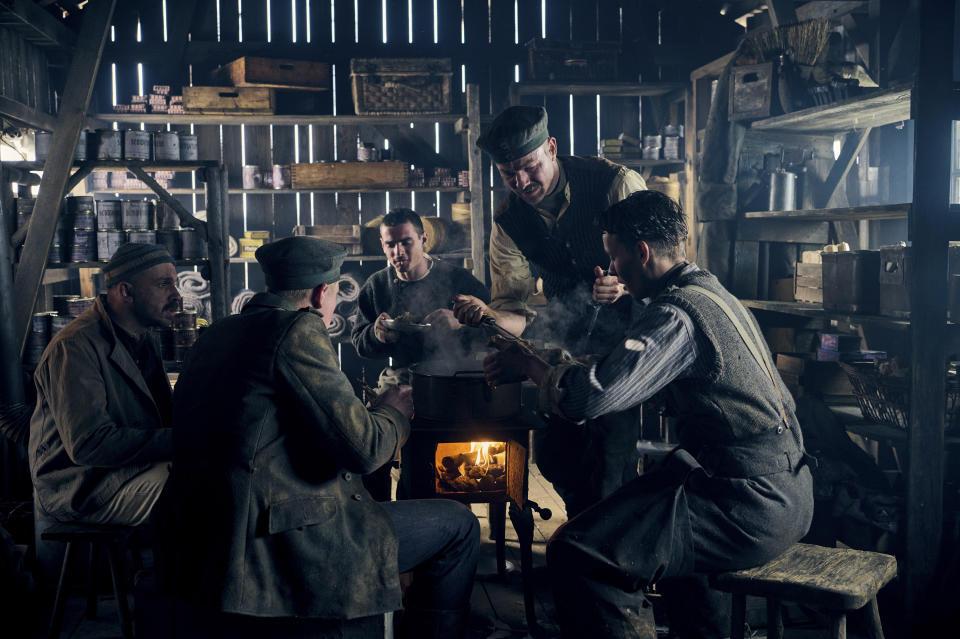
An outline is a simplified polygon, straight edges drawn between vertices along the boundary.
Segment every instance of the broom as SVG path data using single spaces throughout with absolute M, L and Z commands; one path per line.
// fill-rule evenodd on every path
M 787 54 L 795 64 L 813 66 L 828 41 L 830 30 L 829 19 L 816 19 L 799 23 L 788 24 L 748 34 L 744 43 L 744 53 L 760 62 L 775 61 L 782 55 Z

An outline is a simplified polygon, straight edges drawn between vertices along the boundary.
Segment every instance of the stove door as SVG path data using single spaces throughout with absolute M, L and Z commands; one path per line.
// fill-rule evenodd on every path
M 507 496 L 522 510 L 525 506 L 526 497 L 528 493 L 527 489 L 528 477 L 527 448 L 517 441 L 511 438 L 506 443 L 507 450 L 506 461 L 507 486 L 506 488 Z

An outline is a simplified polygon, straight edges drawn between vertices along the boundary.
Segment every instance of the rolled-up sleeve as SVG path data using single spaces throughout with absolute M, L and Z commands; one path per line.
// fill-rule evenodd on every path
M 529 323 L 537 314 L 528 303 L 529 297 L 534 289 L 535 281 L 530 269 L 529 263 L 514 242 L 495 221 L 491 230 L 489 255 L 491 278 L 491 299 L 490 308 L 496 311 L 501 311 L 523 315 Z
M 648 189 L 647 188 L 645 181 L 639 173 L 625 167 L 621 167 L 620 171 L 614 179 L 608 194 L 608 206 L 621 201 L 634 192 Z
M 641 403 L 661 390 L 672 381 L 683 375 L 696 361 L 699 350 L 694 335 L 694 327 L 689 315 L 675 306 L 664 304 L 650 305 L 627 334 L 626 338 L 606 357 L 592 366 L 566 365 L 552 369 L 540 382 L 540 408 L 545 411 L 557 413 L 575 422 L 591 419 L 604 414 L 625 410 Z

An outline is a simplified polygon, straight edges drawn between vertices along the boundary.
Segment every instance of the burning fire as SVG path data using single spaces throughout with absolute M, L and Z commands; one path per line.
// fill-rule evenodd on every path
M 436 452 L 438 488 L 442 491 L 468 492 L 497 490 L 504 490 L 506 480 L 506 446 L 504 442 L 478 442 L 447 443 L 439 444 Z
M 497 444 L 497 442 L 471 442 L 470 447 L 470 453 L 477 452 L 476 460 L 474 461 L 474 465 L 486 468 L 492 463 L 496 463 L 493 457 L 489 452 L 491 447 Z

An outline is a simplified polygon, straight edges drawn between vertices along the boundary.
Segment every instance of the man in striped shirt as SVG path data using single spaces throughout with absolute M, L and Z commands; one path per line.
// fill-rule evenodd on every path
M 644 589 L 656 582 L 664 598 L 673 631 L 680 637 L 727 637 L 727 610 L 720 595 L 707 587 L 706 573 L 757 566 L 775 557 L 806 534 L 813 512 L 812 482 L 792 399 L 785 390 L 753 317 L 711 274 L 684 260 L 686 225 L 680 205 L 661 193 L 644 190 L 610 207 L 598 217 L 611 267 L 632 297 L 649 301 L 611 354 L 589 366 L 574 363 L 554 366 L 511 349 L 489 356 L 483 366 L 493 381 L 524 373 L 539 384 L 540 408 L 578 423 L 612 411 L 621 411 L 659 394 L 674 423 L 679 444 L 657 471 L 636 478 L 559 529 L 547 548 L 547 559 L 564 637 L 656 637 L 652 613 L 643 596 Z

